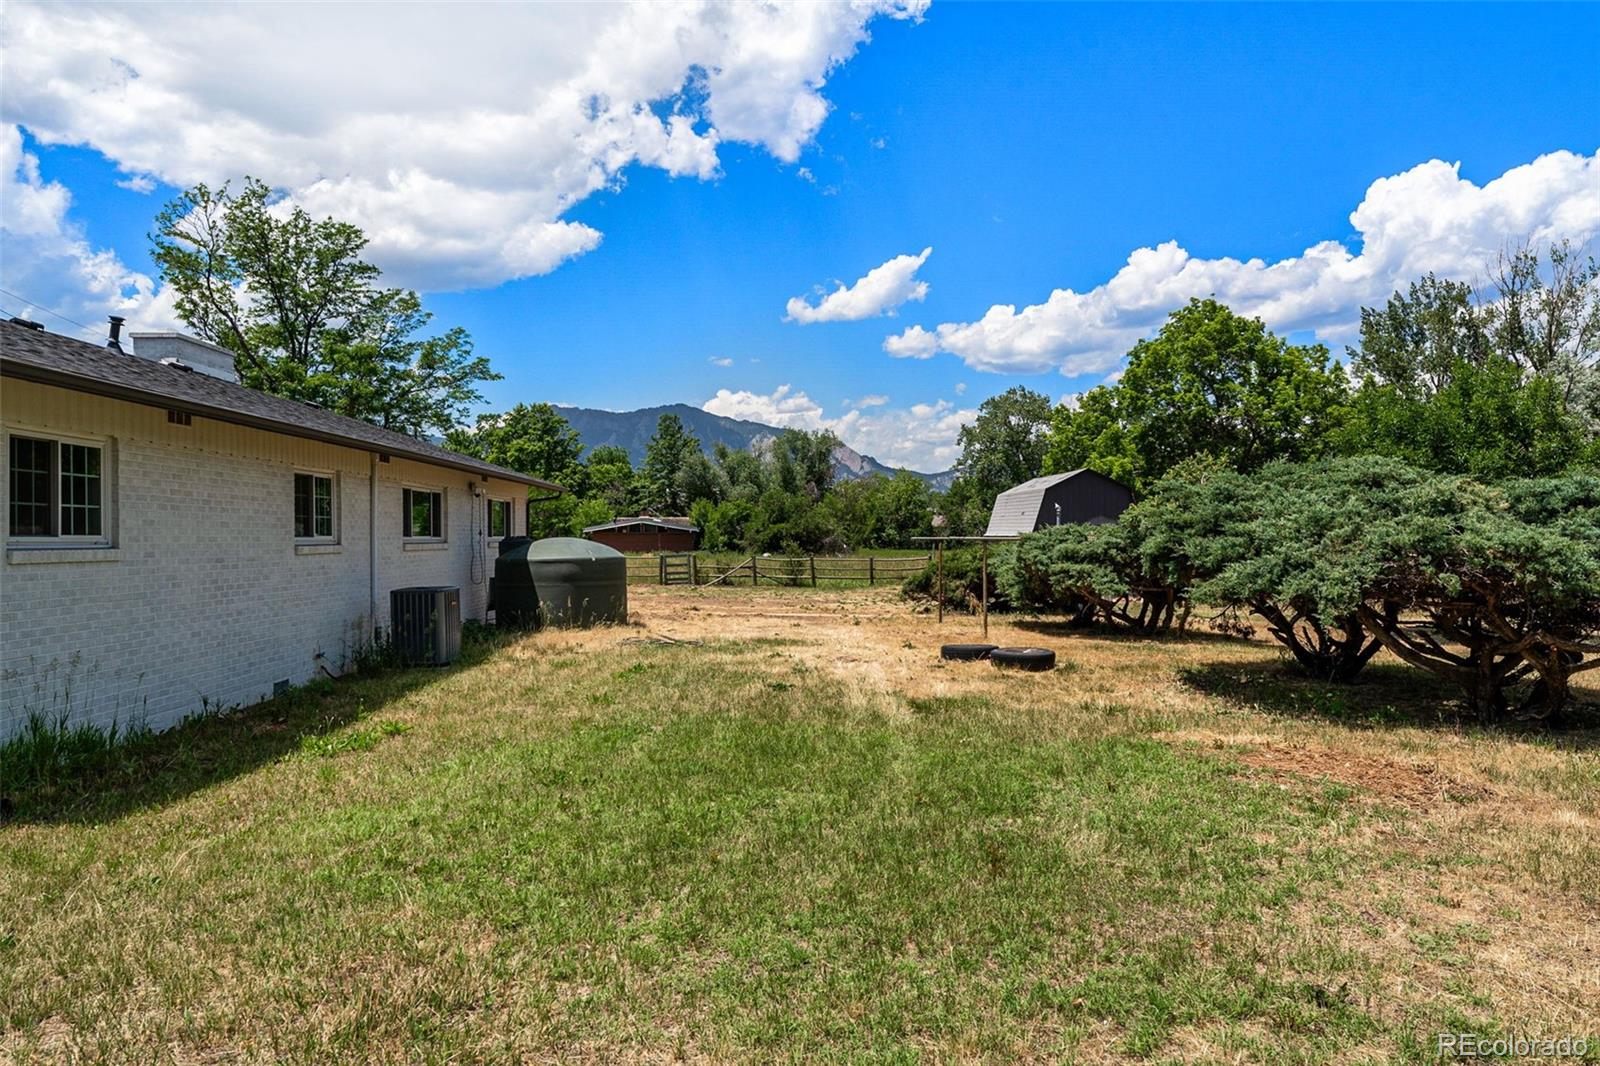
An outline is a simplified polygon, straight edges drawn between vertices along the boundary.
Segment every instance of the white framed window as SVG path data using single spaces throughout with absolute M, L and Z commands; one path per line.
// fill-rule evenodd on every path
M 491 498 L 488 502 L 487 530 L 489 538 L 501 538 L 512 534 L 512 518 L 511 501 Z
M 333 474 L 328 472 L 296 471 L 293 476 L 293 530 L 295 541 L 333 543 L 337 542 L 337 501 L 336 480 Z
M 111 544 L 111 508 L 110 447 L 105 439 L 78 438 L 20 430 L 8 432 L 6 441 L 7 481 L 6 536 L 9 543 L 44 546 L 62 544 L 102 546 Z
M 445 539 L 444 506 L 444 493 L 436 489 L 414 488 L 407 487 L 402 490 L 403 506 L 403 534 L 406 539 L 417 540 L 441 540 Z

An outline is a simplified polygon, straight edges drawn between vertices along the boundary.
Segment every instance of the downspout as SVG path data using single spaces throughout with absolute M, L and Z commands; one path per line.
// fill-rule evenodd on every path
M 378 453 L 369 453 L 370 464 L 369 487 L 369 619 L 372 629 L 373 638 L 376 643 L 380 635 L 377 622 L 378 614 L 378 567 L 377 554 L 378 468 L 379 464 Z
M 546 496 L 531 496 L 532 489 L 531 485 L 528 490 L 530 494 L 527 498 L 524 505 L 525 519 L 525 525 L 524 534 L 531 536 L 532 505 L 541 502 L 547 502 L 558 498 L 565 494 L 565 490 L 558 488 L 556 492 Z

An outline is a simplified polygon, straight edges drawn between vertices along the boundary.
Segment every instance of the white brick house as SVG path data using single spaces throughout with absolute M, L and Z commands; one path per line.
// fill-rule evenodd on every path
M 3 483 L 4 561 L 0 566 L 0 740 L 16 732 L 33 711 L 103 726 L 139 720 L 159 730 L 203 709 L 249 704 L 271 695 L 275 687 L 338 673 L 386 621 L 391 589 L 419 585 L 459 585 L 463 619 L 484 618 L 498 536 L 525 532 L 528 488 L 559 491 L 558 487 L 377 427 L 236 384 L 227 352 L 175 334 L 134 334 L 132 355 L 11 322 L 0 322 L 0 424 L 8 470 Z

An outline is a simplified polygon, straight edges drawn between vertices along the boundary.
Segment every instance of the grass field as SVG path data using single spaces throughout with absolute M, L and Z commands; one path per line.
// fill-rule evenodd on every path
M 1546 736 L 1460 730 L 1428 677 L 1388 663 L 1348 690 L 1299 680 L 1266 643 L 1206 637 L 1152 642 L 1075 633 L 1025 618 L 995 625 L 993 640 L 1055 647 L 1064 665 L 1051 675 L 1015 675 L 937 659 L 938 642 L 976 637 L 968 618 L 936 625 L 888 591 L 672 589 L 633 589 L 637 626 L 489 641 L 450 671 L 404 671 L 303 691 L 243 713 L 199 721 L 135 748 L 97 781 L 26 799 L 0 833 L 0 1061 L 298 1062 L 750 1059 L 1325 1062 L 1433 1062 L 1438 1032 L 1585 1036 L 1600 1045 L 1600 731 Z

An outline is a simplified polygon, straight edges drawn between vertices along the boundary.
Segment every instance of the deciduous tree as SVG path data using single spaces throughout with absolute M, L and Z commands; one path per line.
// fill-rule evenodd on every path
M 1260 320 L 1239 316 L 1217 301 L 1196 299 L 1171 314 L 1157 336 L 1134 345 L 1122 376 L 1114 386 L 1086 395 L 1082 413 L 1057 416 L 1052 466 L 1089 465 L 1141 487 L 1154 483 L 1176 464 L 1194 455 L 1210 455 L 1236 469 L 1249 471 L 1276 459 L 1305 460 L 1327 452 L 1332 434 L 1347 417 L 1347 388 L 1343 372 L 1321 345 L 1292 345 L 1268 331 Z
M 359 227 L 329 218 L 317 221 L 299 207 L 278 211 L 266 184 L 248 178 L 239 191 L 198 184 L 167 205 L 156 218 L 152 254 L 165 284 L 174 291 L 177 313 L 194 333 L 233 352 L 242 383 L 413 435 L 450 430 L 481 397 L 477 384 L 498 378 L 484 357 L 475 356 L 467 333 L 459 328 L 430 334 L 431 318 L 414 292 L 378 287 L 379 269 L 359 257 L 367 241 Z
M 1354 397 L 1353 417 L 1340 436 L 1339 450 L 1347 454 L 1386 454 L 1438 471 L 1469 473 L 1482 478 L 1555 474 L 1577 465 L 1600 463 L 1600 366 L 1600 267 L 1563 241 L 1551 247 L 1544 263 L 1532 249 L 1520 249 L 1504 254 L 1491 270 L 1491 283 L 1480 299 L 1467 285 L 1427 275 L 1377 309 L 1363 309 L 1360 345 L 1349 353 L 1361 383 Z
M 981 403 L 976 418 L 958 431 L 961 454 L 956 465 L 957 480 L 962 483 L 960 491 L 951 493 L 964 503 L 969 497 L 971 506 L 986 515 L 998 493 L 1037 476 L 1042 472 L 1046 446 L 1046 435 L 1051 421 L 1051 405 L 1049 397 L 1021 386 L 1016 386 Z
M 507 413 L 479 415 L 473 428 L 452 430 L 444 443 L 453 450 L 561 485 L 574 495 L 583 495 L 588 489 L 587 471 L 580 458 L 584 449 L 578 434 L 556 408 L 547 403 L 517 404 Z
M 685 513 L 691 500 L 685 498 L 681 482 L 681 474 L 691 455 L 700 450 L 700 441 L 686 430 L 679 416 L 669 413 L 660 416 L 656 432 L 647 446 L 646 459 L 641 474 L 641 487 L 647 507 L 662 513 L 680 515 Z

